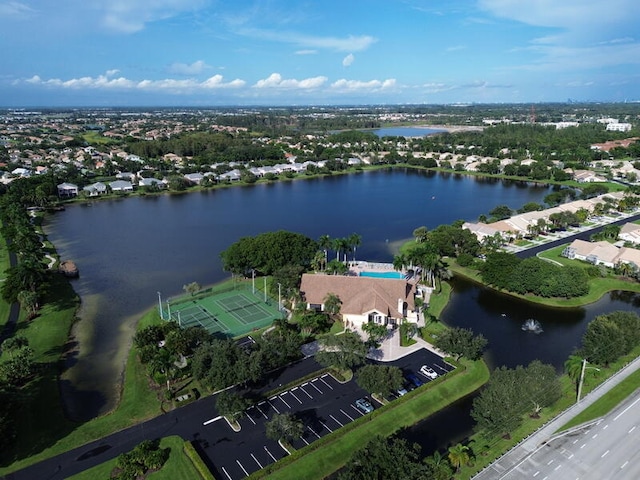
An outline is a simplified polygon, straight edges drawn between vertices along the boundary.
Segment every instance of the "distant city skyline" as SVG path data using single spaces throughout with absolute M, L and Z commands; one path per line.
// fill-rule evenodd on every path
M 569 100 L 613 102 L 640 101 L 640 3 L 636 0 L 562 0 L 340 0 L 233 0 L 63 0 L 0 0 L 0 42 L 3 54 L 0 76 L 0 107 L 126 106 L 325 105 L 562 102 Z

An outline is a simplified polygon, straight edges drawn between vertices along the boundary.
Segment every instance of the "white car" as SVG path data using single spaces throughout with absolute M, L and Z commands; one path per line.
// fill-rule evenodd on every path
M 434 379 L 438 377 L 438 374 L 431 368 L 426 365 L 423 365 L 420 369 L 420 373 L 427 377 L 431 379 Z

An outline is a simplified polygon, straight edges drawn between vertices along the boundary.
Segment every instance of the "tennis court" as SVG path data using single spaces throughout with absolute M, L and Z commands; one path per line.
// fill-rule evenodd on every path
M 229 337 L 239 336 L 269 325 L 277 318 L 282 318 L 282 314 L 278 309 L 278 305 L 260 292 L 255 293 L 250 289 L 235 289 L 230 291 L 214 292 L 204 296 L 186 297 L 172 300 L 168 305 L 166 318 L 170 318 L 178 323 L 181 327 L 202 326 L 211 333 Z

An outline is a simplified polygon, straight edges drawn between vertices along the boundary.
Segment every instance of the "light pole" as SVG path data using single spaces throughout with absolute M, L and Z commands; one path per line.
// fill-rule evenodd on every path
M 267 280 L 265 275 L 264 280 L 264 289 L 263 287 L 264 293 L 264 302 L 267 303 Z
M 255 269 L 252 269 L 252 292 L 255 296 Z
M 587 360 L 583 358 L 581 373 L 579 382 L 578 386 L 577 399 L 576 403 L 580 402 L 582 390 L 585 372 L 586 368 Z M 595 367 L 587 367 L 589 368 L 596 369 L 594 370 L 600 371 L 600 369 Z
M 280 313 L 282 309 L 281 300 L 281 285 L 282 284 L 278 283 L 278 308 Z
M 158 290 L 157 294 L 158 296 L 159 313 L 160 313 L 161 320 L 164 320 L 164 318 L 162 306 L 161 294 Z

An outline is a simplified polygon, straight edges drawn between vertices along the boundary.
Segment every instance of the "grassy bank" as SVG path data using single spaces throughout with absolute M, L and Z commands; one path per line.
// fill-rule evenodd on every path
M 46 305 L 41 316 L 32 321 L 25 331 L 30 333 L 29 340 L 33 339 L 42 355 L 50 355 L 51 366 L 34 387 L 23 408 L 19 413 L 21 429 L 15 445 L 16 449 L 13 453 L 14 461 L 9 464 L 6 460 L 0 470 L 0 476 L 64 452 L 162 413 L 155 393 L 149 387 L 149 381 L 144 367 L 138 362 L 136 349 L 132 348 L 129 354 L 125 372 L 122 396 L 117 408 L 110 413 L 85 423 L 78 423 L 68 420 L 64 415 L 57 382 L 58 374 L 58 359 L 67 339 L 67 333 L 73 320 L 77 301 L 74 293 L 69 284 L 60 277 L 61 284 L 56 291 L 57 302 Z M 140 320 L 139 328 L 160 321 L 157 313 L 154 308 Z
M 10 264 L 8 247 L 4 238 L 0 233 L 0 278 L 4 279 L 6 270 L 10 268 Z M 10 304 L 8 303 L 0 296 L 0 330 L 5 326 L 8 320 L 10 308 Z
M 184 441 L 180 437 L 174 436 L 161 439 L 160 444 L 160 448 L 165 449 L 169 449 L 170 453 L 167 461 L 164 465 L 161 470 L 152 473 L 145 477 L 146 479 L 153 480 L 169 479 L 174 480 L 193 480 L 202 478 L 189 459 L 183 452 Z M 111 477 L 111 472 L 116 464 L 116 459 L 113 459 L 71 477 L 69 479 L 81 480 L 107 479 Z
M 344 466 L 354 451 L 366 444 L 370 439 L 377 435 L 386 437 L 405 427 L 413 425 L 477 389 L 489 379 L 489 372 L 484 362 L 464 362 L 464 371 L 430 388 L 426 388 L 408 401 L 399 403 L 395 407 L 393 401 L 385 411 L 376 416 L 371 416 L 369 421 L 364 421 L 342 435 L 340 431 L 320 447 L 292 461 L 284 461 L 285 465 L 269 474 L 268 478 L 276 480 L 303 480 L 322 479 Z M 301 452 L 313 449 L 313 444 Z M 261 478 L 257 475 L 249 478 Z
M 523 300 L 534 303 L 554 307 L 577 307 L 586 305 L 597 301 L 608 292 L 618 290 L 640 292 L 640 283 L 623 280 L 618 278 L 608 277 L 604 278 L 589 278 L 589 293 L 579 297 L 564 299 L 566 298 L 547 298 L 530 295 L 523 295 L 501 290 L 496 290 L 502 293 Z M 482 285 L 488 288 L 494 288 L 483 283 L 478 271 L 468 268 L 459 266 L 453 259 L 450 258 L 448 267 L 452 272 Z M 554 255 L 550 254 L 547 258 L 556 259 Z M 584 263 L 575 260 L 571 262 Z

